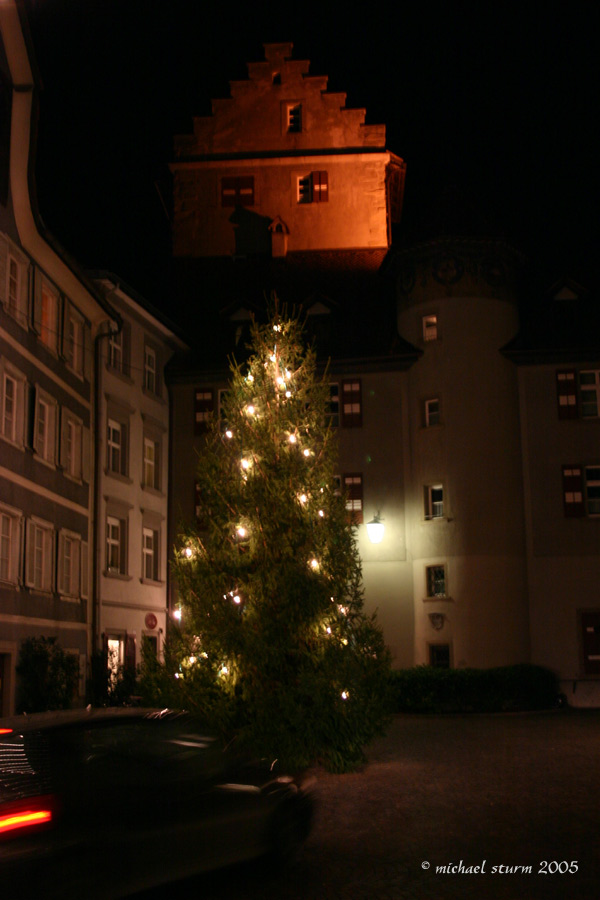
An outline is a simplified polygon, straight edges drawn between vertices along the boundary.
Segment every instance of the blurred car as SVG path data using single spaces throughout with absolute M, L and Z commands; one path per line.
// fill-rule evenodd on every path
M 35 714 L 0 721 L 0 878 L 7 897 L 117 897 L 267 854 L 284 861 L 293 855 L 309 833 L 313 808 L 311 791 L 290 776 L 275 775 L 269 768 L 234 759 L 191 715 L 177 712 L 135 709 L 85 710 Z

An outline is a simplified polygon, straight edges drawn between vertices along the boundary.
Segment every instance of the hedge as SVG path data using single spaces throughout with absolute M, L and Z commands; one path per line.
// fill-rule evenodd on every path
M 522 664 L 518 665 L 485 669 L 466 668 L 458 669 L 446 669 L 428 666 L 419 666 L 409 669 L 392 671 L 392 693 L 395 712 L 493 712 L 547 709 L 558 705 L 559 690 L 556 676 L 552 671 L 538 666 Z

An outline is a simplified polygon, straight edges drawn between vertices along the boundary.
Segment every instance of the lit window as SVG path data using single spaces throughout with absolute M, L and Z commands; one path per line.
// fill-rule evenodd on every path
M 446 574 L 444 565 L 426 566 L 426 594 L 428 598 L 442 597 L 446 596 Z
M 144 355 L 144 388 L 151 393 L 158 394 L 158 384 L 157 355 L 155 349 L 145 344 Z
M 145 436 L 144 440 L 143 479 L 144 486 L 159 490 L 159 447 L 157 442 Z
M 358 427 L 362 426 L 362 389 L 360 380 L 348 380 L 342 382 L 342 423 L 343 427 Z
M 254 176 L 229 176 L 221 178 L 221 203 L 222 207 L 255 206 L 254 187 Z
M 106 523 L 106 569 L 109 574 L 126 574 L 126 520 L 108 515 Z
M 58 332 L 57 325 L 58 303 L 58 294 L 51 288 L 47 282 L 42 281 L 40 299 L 40 308 L 39 319 L 37 323 L 40 340 L 49 348 L 55 352 L 57 349 L 57 342 Z
M 127 428 L 125 424 L 114 419 L 109 419 L 107 429 L 107 469 L 111 474 L 127 475 Z
M 357 473 L 352 473 L 343 475 L 343 483 L 346 496 L 346 508 L 348 516 L 348 520 L 353 524 L 357 525 L 363 523 L 363 482 L 362 475 Z
M 434 425 L 438 425 L 440 422 L 440 402 L 438 398 L 431 398 L 433 399 L 426 400 L 424 404 L 424 421 L 425 427 L 430 427 Z
M 294 104 L 289 104 L 287 107 L 287 131 L 291 133 L 298 133 L 302 131 L 302 105 L 298 103 Z
M 26 582 L 29 587 L 40 591 L 51 592 L 53 583 L 53 557 L 54 535 L 52 525 L 28 519 L 26 533 Z
M 299 204 L 306 204 L 324 202 L 328 202 L 328 173 L 324 171 L 319 171 L 306 174 L 298 178 L 297 187 L 297 200 Z
M 142 543 L 143 557 L 142 563 L 143 567 L 143 577 L 145 580 L 158 581 L 158 532 L 150 528 L 143 527 Z
M 425 486 L 425 519 L 440 518 L 444 516 L 444 505 L 443 486 L 439 484 Z
M 422 321 L 423 333 L 423 340 L 427 342 L 438 340 L 438 322 L 437 315 L 428 315 L 423 317 Z

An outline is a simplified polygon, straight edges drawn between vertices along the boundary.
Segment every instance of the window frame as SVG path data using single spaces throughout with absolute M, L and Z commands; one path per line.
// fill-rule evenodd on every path
M 439 340 L 439 321 L 437 313 L 433 313 L 422 316 L 422 338 L 425 343 L 430 343 Z
M 425 520 L 429 521 L 439 519 L 445 518 L 445 513 L 444 509 L 445 497 L 444 485 L 440 482 L 435 482 L 424 486 L 424 504 Z M 436 499 L 433 492 L 441 492 L 441 499 Z
M 61 413 L 61 434 L 60 463 L 66 476 L 78 482 L 82 482 L 84 474 L 84 435 L 85 431 L 82 421 L 63 406 Z
M 5 504 L 0 504 L 0 583 L 18 586 L 21 575 L 21 540 L 23 516 L 22 511 L 13 508 Z
M 160 382 L 159 353 L 156 347 L 151 343 L 145 340 L 144 347 L 143 384 L 143 390 L 147 393 L 155 397 L 160 396 Z
M 57 589 L 60 595 L 75 599 L 81 597 L 81 574 L 82 544 L 81 535 L 61 528 L 58 537 L 58 556 Z M 66 569 L 68 563 L 68 574 Z
M 298 205 L 305 205 L 328 202 L 329 198 L 329 186 L 328 171 L 322 170 L 302 174 L 297 176 L 297 186 L 296 191 Z
M 215 411 L 215 401 L 214 390 L 211 388 L 204 388 L 200 387 L 195 389 L 194 396 L 194 435 L 200 435 L 205 434 L 208 429 L 209 423 Z
M 234 175 L 230 176 L 222 176 L 220 180 L 220 199 L 222 208 L 251 207 L 256 206 L 255 189 L 255 179 L 254 175 Z
M 159 548 L 160 534 L 158 530 L 148 525 L 143 525 L 142 530 L 142 581 L 155 583 L 159 581 Z
M 107 512 L 106 519 L 105 552 L 106 556 L 105 574 L 112 577 L 127 575 L 127 534 L 128 520 L 124 517 Z
M 25 447 L 25 429 L 26 417 L 25 402 L 27 381 L 25 375 L 15 368 L 8 360 L 0 358 L 0 438 L 21 449 Z M 10 434 L 7 433 L 6 426 L 7 417 L 6 406 L 7 395 L 6 388 L 8 380 L 14 385 L 14 393 L 11 399 L 13 410 L 10 416 Z
M 58 410 L 58 401 L 36 384 L 35 389 L 35 401 L 33 431 L 33 447 L 35 459 L 54 468 L 57 460 Z
M 425 594 L 427 599 L 433 600 L 438 599 L 444 599 L 448 597 L 447 582 L 447 568 L 445 563 L 437 563 L 425 566 L 425 579 L 426 589 Z M 440 592 L 436 587 L 441 581 L 443 588 Z M 441 578 L 436 574 L 436 570 L 441 570 L 442 574 Z
M 161 490 L 160 483 L 161 443 L 154 436 L 144 433 L 143 439 L 142 482 L 144 488 L 159 491 Z M 148 448 L 152 448 L 153 457 L 150 459 L 147 453 Z M 152 477 L 148 479 L 148 475 L 150 470 L 152 471 Z
M 355 379 L 344 379 L 341 383 L 341 423 L 343 428 L 362 427 L 363 422 L 362 413 L 362 380 L 357 378 Z
M 82 379 L 84 372 L 85 344 L 85 319 L 68 300 L 65 307 L 63 334 L 63 355 L 67 366 L 73 373 Z
M 358 472 L 343 473 L 342 482 L 345 499 L 345 505 L 347 518 L 350 524 L 355 525 L 363 524 L 364 520 L 364 483 L 362 473 Z
M 423 408 L 424 428 L 430 428 L 441 424 L 441 405 L 439 396 L 424 400 Z M 432 413 L 431 409 L 434 404 L 437 406 L 436 412 Z

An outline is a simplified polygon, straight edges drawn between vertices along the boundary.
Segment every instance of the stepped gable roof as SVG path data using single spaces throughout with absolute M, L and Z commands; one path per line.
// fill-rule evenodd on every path
M 397 336 L 394 284 L 380 274 L 381 264 L 387 252 L 384 248 L 375 250 L 323 251 L 291 253 L 284 258 L 253 257 L 237 258 L 227 257 L 179 260 L 176 269 L 176 305 L 171 314 L 181 325 L 193 350 L 187 364 L 188 369 L 225 369 L 231 352 L 242 359 L 251 317 L 264 318 L 273 293 L 290 310 L 306 316 L 306 332 L 315 342 L 319 359 L 324 363 L 330 358 L 332 367 L 344 365 L 402 368 L 418 359 L 419 351 Z

